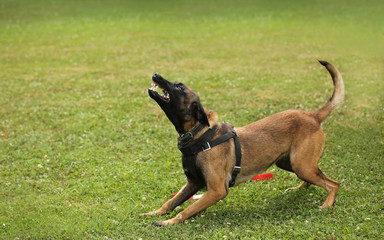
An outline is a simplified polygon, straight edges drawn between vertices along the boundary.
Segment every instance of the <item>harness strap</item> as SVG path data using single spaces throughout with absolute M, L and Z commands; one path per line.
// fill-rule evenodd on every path
M 236 131 L 233 129 L 232 131 L 225 134 L 211 141 L 206 143 L 203 148 L 203 151 L 207 151 L 216 146 L 234 137 L 235 147 L 236 163 L 233 170 L 231 179 L 229 182 L 229 187 L 233 187 L 235 183 L 237 175 L 240 173 L 241 167 L 241 157 L 242 159 L 241 147 Z
M 233 131 L 231 132 L 229 132 L 209 142 L 205 143 L 203 147 L 203 151 L 207 151 L 216 146 L 234 137 L 237 134 Z
M 241 147 L 236 131 L 233 129 L 232 131 L 225 134 L 211 141 L 206 143 L 203 148 L 203 151 L 207 151 L 216 146 L 232 138 L 234 138 L 235 146 L 235 151 L 236 161 L 233 172 L 232 173 L 231 179 L 229 182 L 229 187 L 233 187 L 235 183 L 237 175 L 240 173 L 241 167 L 241 157 L 242 159 Z
M 230 187 L 234 186 L 236 179 L 236 178 L 239 173 L 241 169 L 240 164 L 241 166 L 241 157 L 242 159 L 241 146 L 239 140 L 239 139 L 235 130 L 232 130 L 233 134 L 234 132 L 235 151 L 236 159 L 236 163 L 234 169 L 232 173 L 232 177 L 229 183 L 229 187 Z

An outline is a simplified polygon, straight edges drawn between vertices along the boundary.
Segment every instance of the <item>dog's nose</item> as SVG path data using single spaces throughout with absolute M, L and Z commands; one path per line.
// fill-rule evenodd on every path
M 153 76 L 153 78 L 161 78 L 161 75 L 156 72 Z

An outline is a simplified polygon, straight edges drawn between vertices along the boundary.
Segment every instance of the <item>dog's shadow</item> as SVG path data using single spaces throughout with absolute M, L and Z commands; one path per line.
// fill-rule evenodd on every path
M 326 196 L 326 192 L 316 187 L 312 186 L 311 187 L 287 192 L 276 190 L 278 193 L 273 193 L 260 195 L 256 195 L 252 192 L 250 193 L 240 193 L 241 190 L 237 191 L 229 195 L 214 206 L 200 213 L 192 218 L 199 218 L 199 216 L 209 223 L 210 222 L 215 222 L 215 225 L 227 225 L 228 223 L 232 223 L 236 225 L 245 224 L 249 221 L 263 221 L 274 222 L 278 224 L 282 224 L 293 219 L 297 220 L 300 219 L 304 221 L 311 218 L 319 213 L 318 207 Z M 195 220 L 191 222 L 200 222 Z M 255 195 L 253 199 L 251 195 Z

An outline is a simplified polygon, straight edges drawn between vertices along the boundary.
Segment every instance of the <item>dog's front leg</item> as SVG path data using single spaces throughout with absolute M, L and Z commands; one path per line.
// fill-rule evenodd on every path
M 201 186 L 192 182 L 188 180 L 187 184 L 171 199 L 166 202 L 166 203 L 162 205 L 162 207 L 155 211 L 141 214 L 138 216 L 147 216 L 162 215 L 169 211 L 171 211 L 178 206 L 184 202 L 192 196 L 199 190 L 202 188 Z
M 164 221 L 160 221 L 155 223 L 155 226 L 159 226 L 172 225 L 178 223 L 180 223 L 193 216 L 217 202 L 227 196 L 228 193 L 223 184 L 223 186 L 222 187 L 217 189 L 207 188 L 207 192 L 198 200 L 194 203 L 181 212 L 174 218 Z

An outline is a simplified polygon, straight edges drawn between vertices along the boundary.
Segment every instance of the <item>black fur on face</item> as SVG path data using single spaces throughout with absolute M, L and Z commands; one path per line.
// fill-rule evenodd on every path
M 157 73 L 152 76 L 152 87 L 148 89 L 148 93 L 150 97 L 156 101 L 165 113 L 169 119 L 173 124 L 179 134 L 185 133 L 184 126 L 185 123 L 191 121 L 197 122 L 198 121 L 203 124 L 209 126 L 208 118 L 206 114 L 198 96 L 193 90 L 182 83 L 176 82 L 170 82 L 165 79 Z M 159 87 L 162 91 L 162 94 L 156 91 Z

